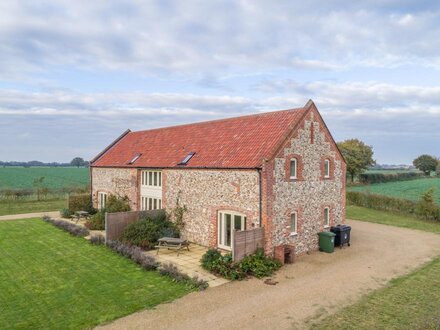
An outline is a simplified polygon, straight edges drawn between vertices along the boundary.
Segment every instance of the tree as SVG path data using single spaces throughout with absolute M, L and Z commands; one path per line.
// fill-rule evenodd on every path
M 425 154 L 414 159 L 413 164 L 416 168 L 423 172 L 424 172 L 425 175 L 430 175 L 430 172 L 436 170 L 438 160 L 435 157 Z
M 44 184 L 45 177 L 42 176 L 42 177 L 35 178 L 33 181 L 33 185 L 36 189 L 37 195 L 37 200 L 39 200 L 41 199 L 41 195 L 45 195 L 45 197 L 47 196 L 48 192 L 47 186 L 46 188 Z
M 77 166 L 79 168 L 80 166 L 84 166 L 85 164 L 84 159 L 80 157 L 76 157 L 69 163 L 73 166 Z
M 347 165 L 347 171 L 351 177 L 351 181 L 353 182 L 355 176 L 360 174 L 365 171 L 369 167 L 375 164 L 375 162 L 372 157 L 373 157 L 373 152 L 372 147 L 367 145 L 363 142 L 357 139 L 350 139 L 344 141 L 337 144 L 346 161 Z

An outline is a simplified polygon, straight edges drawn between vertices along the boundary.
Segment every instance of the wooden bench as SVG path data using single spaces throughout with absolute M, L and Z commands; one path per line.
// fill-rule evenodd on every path
M 189 251 L 189 245 L 190 243 L 186 240 L 179 238 L 165 237 L 158 239 L 158 245 L 154 246 L 157 250 L 156 256 L 158 254 L 160 249 L 163 248 L 171 249 L 173 250 L 177 250 L 177 256 L 179 255 L 181 250 L 185 248 Z

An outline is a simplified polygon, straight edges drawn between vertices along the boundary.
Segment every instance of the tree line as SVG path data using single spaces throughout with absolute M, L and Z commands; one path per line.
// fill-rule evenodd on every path
M 30 161 L 0 161 L 0 167 L 55 167 L 68 167 L 72 166 L 81 167 L 88 167 L 90 163 L 82 158 L 80 157 L 76 157 L 70 162 L 43 162 L 34 160 Z

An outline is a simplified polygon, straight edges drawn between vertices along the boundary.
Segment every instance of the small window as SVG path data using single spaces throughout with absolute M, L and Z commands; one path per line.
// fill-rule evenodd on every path
M 290 218 L 290 227 L 291 235 L 296 235 L 297 233 L 297 212 L 292 212 Z
M 107 194 L 103 192 L 99 192 L 98 195 L 98 208 L 101 210 L 105 208 L 106 206 Z
M 128 164 L 130 164 L 130 165 L 135 163 L 140 157 L 142 154 L 139 153 L 137 154 L 130 160 Z
M 297 179 L 297 160 L 295 159 L 291 159 L 290 164 L 290 179 Z
M 324 162 L 324 176 L 325 178 L 329 178 L 330 176 L 330 162 L 327 158 Z
M 330 220 L 329 217 L 330 217 L 329 212 L 329 208 L 327 207 L 325 208 L 324 209 L 324 227 L 329 227 Z
M 195 152 L 191 152 L 177 165 L 186 165 L 195 154 Z

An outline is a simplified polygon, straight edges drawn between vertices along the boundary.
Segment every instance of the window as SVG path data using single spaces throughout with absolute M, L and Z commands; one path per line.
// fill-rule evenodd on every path
M 330 162 L 327 158 L 324 162 L 324 178 L 329 178 L 330 176 Z
M 218 214 L 218 246 L 223 249 L 228 250 L 232 249 L 234 237 L 233 232 L 235 230 L 246 230 L 246 216 L 242 214 L 232 211 L 220 211 Z
M 161 187 L 162 185 L 162 175 L 161 171 L 142 171 L 141 182 L 142 186 L 155 187 Z
M 297 179 L 297 161 L 294 157 L 294 159 L 291 159 L 290 164 L 290 179 Z
M 291 236 L 296 235 L 297 233 L 297 212 L 293 212 L 290 217 L 290 226 Z
M 329 212 L 329 208 L 327 207 L 325 208 L 324 209 L 324 227 L 329 227 L 330 220 L 329 217 L 330 217 Z
M 141 210 L 152 210 L 161 209 L 162 207 L 162 202 L 161 198 L 143 197 L 141 197 Z
M 195 154 L 195 152 L 191 152 L 177 165 L 186 165 L 189 161 Z
M 130 160 L 128 164 L 134 164 L 134 162 L 135 162 L 139 159 L 142 154 L 139 153 L 137 154 Z
M 106 204 L 107 197 L 107 193 L 101 192 L 99 192 L 98 195 L 98 208 L 101 210 L 105 208 Z

